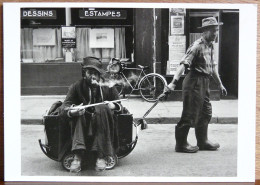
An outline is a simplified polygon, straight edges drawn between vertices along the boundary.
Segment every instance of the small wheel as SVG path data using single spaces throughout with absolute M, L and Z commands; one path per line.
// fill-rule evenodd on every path
M 72 162 L 74 158 L 74 154 L 72 153 L 69 153 L 65 154 L 65 155 L 62 160 L 62 165 L 64 169 L 70 171 L 71 162 Z
M 109 78 L 111 80 L 116 84 L 114 85 L 118 92 L 118 95 L 121 95 L 123 93 L 124 87 L 124 82 L 125 82 L 121 75 L 119 74 L 111 74 Z
M 116 166 L 118 162 L 118 158 L 117 155 L 113 155 L 115 156 L 108 156 L 105 158 L 106 162 L 106 167 L 107 165 L 106 169 L 108 170 L 112 169 Z
M 159 95 L 163 93 L 164 89 L 164 88 L 166 84 L 165 80 L 160 76 L 157 74 L 149 74 L 145 76 L 140 80 L 139 87 L 140 93 L 143 99 L 149 102 L 155 102 L 158 98 Z

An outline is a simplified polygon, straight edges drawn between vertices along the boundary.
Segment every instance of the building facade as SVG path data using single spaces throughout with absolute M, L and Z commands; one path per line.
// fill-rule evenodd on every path
M 142 8 L 135 9 L 129 8 L 25 8 L 21 9 L 21 95 L 63 95 L 67 93 L 69 85 L 77 80 L 81 77 L 81 68 L 80 64 L 85 57 L 92 56 L 100 58 L 105 69 L 111 58 L 128 58 L 131 62 L 130 66 L 144 65 L 150 67 L 150 72 L 155 72 L 163 75 L 169 83 L 174 73 L 179 64 L 181 58 L 190 44 L 200 37 L 201 35 L 197 27 L 201 26 L 201 20 L 206 17 L 213 16 L 224 23 L 214 44 L 215 51 L 214 55 L 219 67 L 219 72 L 223 82 L 229 93 L 229 98 L 238 98 L 238 72 L 239 12 L 235 10 L 203 9 L 164 9 Z M 211 89 L 212 93 L 211 98 L 218 100 L 221 98 L 220 93 L 215 83 L 212 83 Z M 181 81 L 171 98 L 175 100 L 181 100 Z M 183 80 L 185 73 L 180 80 Z

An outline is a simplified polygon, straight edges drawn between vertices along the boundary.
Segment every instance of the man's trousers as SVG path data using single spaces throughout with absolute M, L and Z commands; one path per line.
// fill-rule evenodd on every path
M 204 126 L 210 122 L 212 115 L 212 107 L 210 101 L 210 90 L 209 86 L 210 80 L 209 75 L 199 73 L 199 72 L 194 71 L 190 71 L 185 78 L 183 82 L 183 88 L 182 86 L 183 96 L 183 110 L 181 118 L 179 122 L 178 123 L 178 127 L 186 127 L 184 126 L 199 128 Z
M 114 155 L 114 147 L 116 147 L 115 141 L 117 141 L 117 127 L 115 122 L 113 118 L 113 112 L 109 109 L 107 105 L 100 105 L 95 107 L 95 112 L 93 116 L 85 115 L 77 117 L 72 124 L 72 151 L 79 150 L 86 150 L 88 145 L 91 144 L 90 151 L 97 151 L 99 157 L 111 156 Z

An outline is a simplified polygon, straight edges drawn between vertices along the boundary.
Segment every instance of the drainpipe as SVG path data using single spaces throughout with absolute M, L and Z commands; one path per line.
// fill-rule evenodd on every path
M 66 8 L 65 12 L 66 18 L 66 26 L 70 26 L 71 24 L 71 8 Z
M 153 72 L 156 73 L 156 21 L 157 17 L 155 12 L 155 8 L 153 8 L 153 21 L 154 19 L 153 24 L 154 29 L 153 44 L 153 51 L 154 49 L 153 54 Z
M 75 49 L 69 48 L 63 48 L 63 53 L 65 61 L 66 62 L 71 62 L 75 61 L 74 56 L 75 58 L 74 53 L 73 49 L 74 50 Z M 71 26 L 71 8 L 66 8 L 65 11 L 66 22 L 66 26 Z

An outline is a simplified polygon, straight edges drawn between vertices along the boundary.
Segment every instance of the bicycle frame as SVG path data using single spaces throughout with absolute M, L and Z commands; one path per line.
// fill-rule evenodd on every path
M 157 87 L 157 80 L 158 78 L 158 82 L 162 84 L 162 82 L 164 86 L 168 84 L 162 75 L 155 73 L 150 73 L 146 74 L 145 71 L 149 67 L 138 65 L 138 67 L 127 67 L 125 63 L 121 63 L 120 61 L 114 64 L 112 63 L 110 67 L 113 65 L 121 65 L 119 70 L 118 68 L 112 69 L 111 67 L 111 75 L 117 74 L 118 76 L 119 77 L 115 77 L 115 80 L 123 80 L 125 84 L 118 84 L 119 95 L 123 93 L 124 98 L 125 96 L 124 88 L 129 87 L 127 88 L 131 88 L 130 93 L 129 92 L 126 94 L 130 95 L 135 91 L 140 91 L 140 94 L 143 99 L 149 102 L 151 102 L 155 101 L 157 96 L 159 92 L 163 90 L 164 87 L 159 85 L 159 90 Z M 135 75 L 136 77 L 137 78 L 133 79 L 134 83 L 130 78 L 125 75 L 124 71 L 128 71 L 131 72 L 130 70 L 136 71 L 137 73 L 140 72 L 139 74 Z M 110 71 L 110 68 L 108 68 L 108 71 Z M 116 79 L 116 78 L 120 77 L 120 79 Z
M 132 94 L 133 90 L 134 91 L 140 90 L 139 89 L 138 85 L 142 76 L 142 73 L 144 77 L 146 74 L 144 71 L 144 69 L 138 68 L 130 68 L 124 67 L 126 68 L 123 68 L 121 72 L 119 72 L 119 73 L 125 80 L 131 88 L 132 89 L 130 94 Z M 129 81 L 126 77 L 123 72 L 125 70 L 133 70 L 140 71 L 140 73 L 136 82 L 134 86 L 133 87 L 130 81 L 129 83 Z

